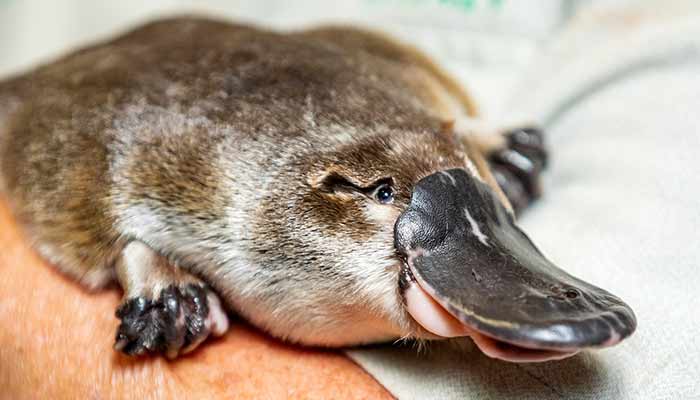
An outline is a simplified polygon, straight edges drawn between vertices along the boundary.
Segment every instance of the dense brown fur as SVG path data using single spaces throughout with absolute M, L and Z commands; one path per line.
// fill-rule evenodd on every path
M 395 399 L 378 382 L 345 356 L 334 351 L 321 351 L 282 344 L 241 321 L 223 338 L 207 345 L 201 350 L 172 362 L 159 358 L 137 360 L 112 352 L 112 336 L 115 326 L 113 311 L 120 301 L 116 291 L 87 293 L 52 270 L 27 247 L 26 238 L 18 229 L 4 201 L 0 201 L 0 326 L 0 398 L 4 400 L 138 399 L 234 399 L 239 400 L 299 398 L 304 399 Z
M 214 288 L 228 306 L 275 335 L 306 343 L 329 345 L 361 343 L 414 334 L 416 328 L 402 308 L 397 286 L 398 262 L 392 248 L 392 222 L 408 202 L 413 184 L 426 175 L 448 168 L 467 168 L 500 192 L 476 146 L 464 150 L 465 140 L 447 129 L 455 119 L 475 113 L 475 107 L 455 82 L 418 51 L 378 35 L 354 29 L 332 28 L 285 34 L 197 18 L 180 18 L 152 23 L 110 42 L 84 49 L 25 75 L 0 84 L 0 102 L 16 105 L 0 125 L 0 168 L 5 191 L 17 216 L 27 227 L 39 251 L 61 269 L 91 287 L 101 287 L 115 278 L 114 267 L 124 246 L 131 241 L 143 242 L 171 263 L 200 277 Z M 390 179 L 397 191 L 394 204 L 378 205 L 358 191 L 335 190 L 331 182 L 338 177 L 369 191 L 379 180 Z

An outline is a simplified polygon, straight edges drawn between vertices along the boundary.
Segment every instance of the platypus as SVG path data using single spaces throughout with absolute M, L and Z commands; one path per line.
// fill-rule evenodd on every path
M 233 312 L 274 337 L 303 345 L 329 347 L 352 346 L 403 339 L 430 340 L 469 336 L 486 355 L 510 361 L 541 361 L 569 357 L 582 349 L 612 346 L 634 332 L 637 319 L 629 306 L 611 293 L 571 276 L 551 263 L 514 222 L 516 215 L 541 194 L 540 175 L 548 159 L 542 133 L 535 125 L 509 126 L 483 122 L 472 99 L 459 83 L 419 50 L 380 33 L 352 27 L 333 26 L 292 32 L 279 32 L 202 17 L 183 16 L 158 20 L 0 83 L 0 191 L 36 249 L 50 263 L 91 290 L 118 283 L 125 293 L 118 309 L 115 349 L 130 355 L 159 354 L 172 358 L 193 350 L 209 336 L 223 335 Z

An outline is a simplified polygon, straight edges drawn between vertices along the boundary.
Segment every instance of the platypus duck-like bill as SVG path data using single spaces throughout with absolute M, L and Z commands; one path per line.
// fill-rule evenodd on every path
M 607 347 L 618 343 L 632 334 L 637 326 L 633 310 L 619 298 L 604 290 L 570 275 L 550 262 L 515 224 L 513 216 L 500 202 L 491 188 L 460 168 L 435 173 L 420 180 L 414 187 L 410 205 L 397 219 L 394 230 L 395 248 L 404 262 L 399 284 L 403 292 L 408 312 L 424 329 L 440 337 L 470 336 L 481 350 L 491 357 L 514 362 L 534 362 L 566 358 L 583 349 Z

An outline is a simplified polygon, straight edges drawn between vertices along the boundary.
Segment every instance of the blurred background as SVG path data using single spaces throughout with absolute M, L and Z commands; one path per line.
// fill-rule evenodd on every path
M 108 1 L 69 0 L 55 1 L 28 0 L 0 0 L 0 77 L 25 69 L 39 62 L 46 61 L 78 46 L 108 37 L 144 21 L 160 16 L 192 12 L 254 23 L 275 28 L 291 29 L 322 23 L 352 23 L 382 29 L 421 47 L 469 86 L 479 99 L 483 110 L 489 113 L 497 113 L 503 99 L 523 71 L 536 57 L 539 49 L 553 37 L 579 9 L 622 4 L 627 1 L 557 0 L 520 1 L 516 0 L 345 0 L 341 1 L 311 0 L 288 1 L 284 0 L 132 0 Z
M 349 350 L 347 354 L 399 398 L 434 399 L 468 398 L 549 399 L 700 399 L 697 375 L 700 368 L 700 300 L 698 296 L 700 255 L 700 168 L 697 163 L 700 141 L 700 3 L 696 0 L 251 0 L 131 0 L 109 1 L 69 0 L 0 0 L 0 79 L 48 61 L 79 46 L 105 39 L 158 16 L 195 13 L 286 30 L 329 23 L 351 23 L 386 31 L 423 49 L 465 85 L 487 118 L 502 119 L 515 110 L 543 124 L 552 153 L 551 168 L 544 178 L 545 195 L 519 222 L 550 258 L 573 274 L 611 290 L 633 306 L 640 322 L 638 333 L 620 346 L 597 353 L 587 351 L 571 361 L 541 365 L 504 365 L 482 357 L 466 359 L 448 347 L 424 353 L 390 347 Z
M 600 353 L 585 352 L 573 360 L 543 365 L 507 365 L 483 358 L 465 358 L 446 346 L 424 353 L 391 347 L 349 350 L 349 355 L 399 398 L 427 400 L 476 397 L 519 399 L 699 399 L 700 321 L 697 317 L 700 255 L 700 168 L 697 163 L 700 140 L 700 3 L 696 0 L 277 0 L 131 0 L 109 1 L 69 0 L 0 0 L 0 79 L 25 70 L 86 44 L 106 39 L 159 16 L 194 13 L 281 29 L 295 29 L 318 24 L 347 23 L 381 29 L 421 48 L 465 84 L 487 119 L 507 119 L 514 110 L 544 125 L 552 154 L 550 171 L 544 177 L 545 196 L 519 221 L 550 258 L 575 275 L 606 288 L 631 303 L 641 323 L 637 334 L 620 346 Z

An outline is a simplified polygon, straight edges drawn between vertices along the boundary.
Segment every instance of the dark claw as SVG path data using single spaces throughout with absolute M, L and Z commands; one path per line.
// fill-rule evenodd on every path
M 185 289 L 189 301 L 184 305 L 187 311 L 185 321 L 187 327 L 185 339 L 185 348 L 192 343 L 196 342 L 201 338 L 208 333 L 205 325 L 205 321 L 209 313 L 206 290 L 200 286 L 188 285 Z
M 497 182 L 510 202 L 516 214 L 518 214 L 530 204 L 531 198 L 520 179 L 506 168 L 504 167 L 492 164 L 493 174 Z
M 543 134 L 538 128 L 525 127 L 505 133 L 507 140 L 507 147 L 497 151 L 489 156 L 489 161 L 495 177 L 501 188 L 512 204 L 514 211 L 518 214 L 541 195 L 540 176 L 547 163 L 548 155 L 544 145 Z
M 205 322 L 209 312 L 207 301 L 207 289 L 198 285 L 190 284 L 182 288 L 172 285 L 163 290 L 157 300 L 139 297 L 129 299 L 118 308 L 116 315 L 121 321 L 115 339 L 115 349 L 129 355 L 139 355 L 147 353 L 163 353 L 169 357 L 174 357 L 183 349 L 207 336 L 208 332 Z

